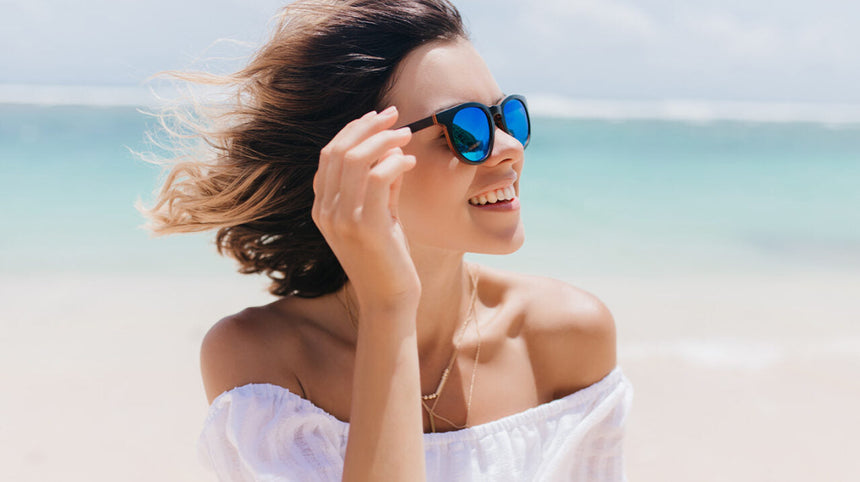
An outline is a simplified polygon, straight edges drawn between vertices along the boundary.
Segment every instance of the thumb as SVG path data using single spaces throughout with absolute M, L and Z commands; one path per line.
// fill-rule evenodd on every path
M 391 185 L 389 199 L 389 210 L 393 218 L 399 220 L 399 200 L 404 172 L 414 167 L 416 160 L 414 156 L 408 155 L 403 158 L 409 161 L 409 166 L 399 175 L 397 177 Z

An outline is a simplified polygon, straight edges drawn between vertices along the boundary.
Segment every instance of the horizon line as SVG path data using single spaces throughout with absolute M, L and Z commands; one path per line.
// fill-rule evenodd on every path
M 831 124 L 849 124 L 860 123 L 860 103 L 772 101 L 747 101 L 668 98 L 656 100 L 634 100 L 579 98 L 557 94 L 534 92 L 526 95 L 533 116 L 554 118 L 612 120 L 665 120 L 699 122 L 726 120 L 758 122 L 809 122 Z M 158 107 L 176 95 L 162 96 L 149 87 L 113 85 L 98 86 L 78 85 L 0 84 L 0 104 L 52 106 L 135 107 Z

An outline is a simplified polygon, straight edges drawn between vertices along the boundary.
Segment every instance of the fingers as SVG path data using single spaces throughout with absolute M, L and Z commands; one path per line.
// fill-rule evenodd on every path
M 410 142 L 412 134 L 411 131 L 407 126 L 396 130 L 384 130 L 374 134 L 362 142 L 347 151 L 343 158 L 344 164 L 359 164 L 367 166 L 369 168 L 385 154 L 386 152 L 395 147 L 399 148 L 404 146 Z
M 359 118 L 354 120 L 349 123 L 335 135 L 332 139 L 321 151 L 321 158 L 332 159 L 343 159 L 346 154 L 355 146 L 362 142 L 372 135 L 385 130 L 393 126 L 397 119 L 398 115 L 396 108 L 392 106 L 379 113 L 372 111 Z
M 418 286 L 420 292 L 420 283 L 413 282 L 417 277 L 401 227 L 397 221 L 397 202 L 403 173 L 416 165 L 414 156 L 405 156 L 401 148 L 409 143 L 412 135 L 409 129 L 391 130 L 398 117 L 396 109 L 387 109 L 381 113 L 371 112 L 345 126 L 320 152 L 320 161 L 313 183 L 315 197 L 312 212 L 313 220 L 351 279 L 369 280 L 365 285 L 375 287 L 381 298 L 390 298 L 390 293 L 402 294 L 405 286 Z
M 333 161 L 342 157 L 344 148 L 342 143 L 336 141 L 343 139 L 342 132 L 348 129 L 355 129 L 357 124 L 379 116 L 375 111 L 370 111 L 360 118 L 352 121 L 346 126 L 321 150 L 319 164 L 317 172 L 314 178 L 313 186 L 315 194 L 319 194 L 321 188 L 328 183 L 339 180 L 339 173 L 336 169 L 332 169 Z M 337 175 L 333 177 L 328 177 L 333 174 Z
M 367 185 L 367 173 L 387 153 L 396 148 L 401 155 L 399 147 L 407 145 L 411 139 L 411 131 L 407 128 L 393 130 L 387 129 L 397 121 L 397 110 L 392 107 L 380 113 L 370 112 L 346 125 L 321 152 L 319 166 L 313 182 L 315 201 L 311 216 L 318 220 L 322 212 L 334 212 L 351 217 L 357 212 L 361 211 Z
M 380 121 L 385 119 L 378 119 L 379 115 L 376 111 L 370 111 L 360 118 L 352 121 L 340 131 L 335 136 L 320 152 L 319 165 L 313 181 L 313 188 L 315 196 L 315 201 L 312 215 L 316 216 L 322 205 L 330 206 L 339 191 L 340 180 L 342 173 L 341 160 L 345 151 L 350 146 L 345 143 L 344 131 L 355 131 L 362 123 L 366 124 L 374 119 Z
M 388 203 L 389 210 L 391 213 L 392 218 L 399 221 L 399 197 L 402 184 L 403 176 L 399 174 L 391 185 Z M 414 162 L 413 165 L 414 168 Z
M 370 112 L 358 119 L 353 120 L 337 133 L 331 141 L 321 150 L 319 167 L 314 180 L 314 188 L 315 192 L 325 205 L 330 204 L 339 194 L 343 172 L 343 161 L 351 150 L 373 135 L 385 131 L 397 121 L 397 110 L 392 106 L 380 113 Z M 351 159 L 358 160 L 360 153 L 348 155 Z
M 364 204 L 365 211 L 364 217 L 371 222 L 380 221 L 376 216 L 387 216 L 397 218 L 397 205 L 403 174 L 414 167 L 417 159 L 411 155 L 404 155 L 400 153 L 392 152 L 381 160 L 368 174 L 368 182 Z
M 393 154 L 403 155 L 400 148 L 408 143 L 411 137 L 411 132 L 407 127 L 396 130 L 385 130 L 375 134 L 351 149 L 345 154 L 342 165 L 342 175 L 339 201 L 345 206 L 358 206 L 362 203 L 367 185 L 367 176 L 371 169 L 386 156 Z

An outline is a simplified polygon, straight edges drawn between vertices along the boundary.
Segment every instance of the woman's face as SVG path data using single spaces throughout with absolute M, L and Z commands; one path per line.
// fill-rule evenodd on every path
M 519 181 L 523 165 L 523 145 L 501 129 L 496 128 L 493 149 L 488 159 L 480 165 L 469 165 L 459 161 L 449 147 L 440 126 L 433 126 L 414 133 L 412 139 L 403 151 L 416 157 L 416 166 L 404 175 L 399 201 L 400 220 L 411 245 L 422 245 L 456 251 L 495 254 L 506 254 L 516 251 L 524 243 L 524 232 L 519 207 Z M 478 102 L 488 105 L 498 104 L 504 95 L 483 60 L 468 40 L 460 39 L 454 41 L 429 43 L 412 51 L 400 64 L 395 82 L 387 97 L 399 112 L 398 126 L 402 126 L 463 102 Z M 471 205 L 469 198 L 512 185 L 517 195 L 506 211 Z

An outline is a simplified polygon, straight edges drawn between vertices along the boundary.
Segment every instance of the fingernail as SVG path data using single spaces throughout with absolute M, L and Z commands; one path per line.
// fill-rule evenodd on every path
M 394 113 L 395 111 L 396 113 L 396 108 L 393 104 L 392 106 L 390 106 L 381 112 L 380 115 L 389 115 Z

